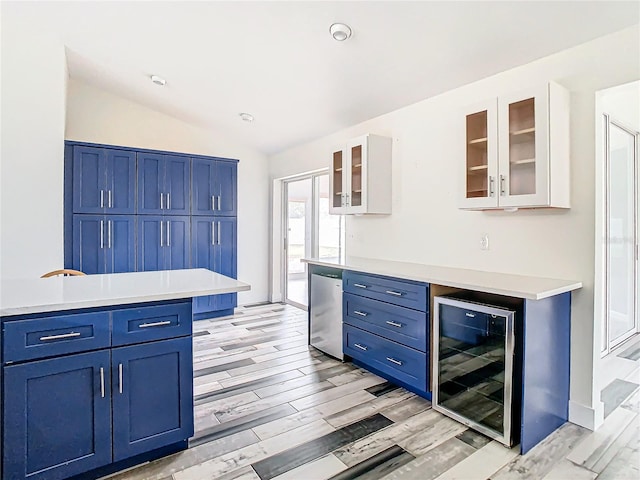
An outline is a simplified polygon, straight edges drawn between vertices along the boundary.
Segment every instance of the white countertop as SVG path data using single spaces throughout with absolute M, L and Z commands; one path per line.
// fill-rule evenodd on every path
M 0 282 L 0 316 L 6 316 L 115 305 L 158 301 L 237 292 L 250 290 L 250 285 L 205 269 L 186 269 L 151 272 L 139 272 L 62 277 L 4 280 Z
M 357 257 L 348 257 L 344 263 L 337 260 L 312 258 L 303 259 L 302 261 L 310 264 L 406 279 L 447 286 L 526 299 L 538 300 L 582 288 L 582 282 L 576 281 L 499 273 L 467 269 L 432 266 L 413 263 L 382 260 Z

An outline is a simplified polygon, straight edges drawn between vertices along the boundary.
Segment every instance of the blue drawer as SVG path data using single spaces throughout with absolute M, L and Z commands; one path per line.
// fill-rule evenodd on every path
M 486 313 L 444 304 L 439 304 L 439 320 L 440 336 L 451 338 L 472 345 L 478 345 L 484 343 L 489 334 L 490 320 L 490 315 Z M 504 336 L 504 330 L 500 333 Z
M 109 347 L 110 343 L 110 321 L 108 312 L 69 314 L 4 322 L 3 342 L 4 358 L 4 363 L 36 359 Z
M 343 297 L 343 321 L 351 325 L 368 331 L 423 352 L 427 352 L 427 313 L 351 294 L 345 293 Z
M 427 392 L 427 378 L 428 358 L 427 354 L 396 343 L 373 334 L 348 325 L 344 325 L 344 353 L 361 362 L 417 389 Z
M 113 331 L 112 336 L 112 346 L 118 346 L 140 343 L 188 335 L 192 334 L 192 318 L 191 301 L 173 304 L 117 310 L 112 312 Z
M 349 293 L 355 294 L 409 308 L 425 312 L 428 312 L 428 285 L 415 282 L 404 281 L 386 277 L 382 277 L 354 272 L 346 271 L 343 275 L 343 291 Z

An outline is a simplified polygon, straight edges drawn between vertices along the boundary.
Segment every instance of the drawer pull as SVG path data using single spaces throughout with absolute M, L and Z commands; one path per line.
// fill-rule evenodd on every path
M 144 323 L 139 325 L 138 327 L 140 328 L 144 328 L 160 326 L 167 325 L 171 324 L 171 321 L 158 321 L 160 322 Z
M 356 310 L 355 310 L 352 312 L 356 315 L 364 317 L 368 316 L 368 313 Z
M 465 314 L 466 316 L 471 318 L 475 318 L 475 314 L 467 312 Z
M 402 366 L 403 364 L 404 363 L 391 357 L 386 357 L 387 360 L 392 363 L 397 365 Z
M 63 339 L 77 337 L 81 336 L 81 332 L 71 332 L 69 333 L 56 335 L 46 336 L 40 337 L 39 341 L 47 341 Z
M 396 296 L 402 296 L 403 294 L 404 293 L 394 291 L 392 290 L 386 290 L 385 293 Z
M 368 349 L 368 348 L 357 343 L 354 344 L 355 347 L 364 351 L 367 351 Z
M 399 323 L 392 321 L 386 321 L 386 324 L 399 328 L 401 328 L 404 326 L 400 323 Z
M 353 284 L 355 287 L 362 288 L 366 289 L 367 287 L 367 286 L 362 284 L 356 283 Z

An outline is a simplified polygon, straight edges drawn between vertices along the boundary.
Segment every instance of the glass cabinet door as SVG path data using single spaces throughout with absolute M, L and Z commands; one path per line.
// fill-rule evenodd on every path
M 500 146 L 500 174 L 499 178 L 500 206 L 528 206 L 545 205 L 549 203 L 548 164 L 548 89 L 544 87 L 501 98 L 499 110 L 500 126 L 499 136 Z
M 349 197 L 349 205 L 353 207 L 361 207 L 363 204 L 363 157 L 363 145 L 350 145 L 351 163 L 351 177 Z
M 497 206 L 496 187 L 496 177 L 497 163 L 496 146 L 497 140 L 496 99 L 472 106 L 465 118 L 465 169 L 464 173 L 465 177 L 462 206 L 467 208 Z
M 344 199 L 346 195 L 344 191 L 344 176 L 346 175 L 345 168 L 346 168 L 345 161 L 345 152 L 342 150 L 338 150 L 333 152 L 331 180 L 331 210 L 340 209 L 344 206 Z

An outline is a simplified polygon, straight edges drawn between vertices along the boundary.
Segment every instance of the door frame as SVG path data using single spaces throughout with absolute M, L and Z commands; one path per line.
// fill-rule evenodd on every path
M 600 354 L 605 356 L 636 334 L 640 332 L 640 320 L 639 316 L 640 306 L 640 296 L 637 289 L 640 284 L 639 249 L 640 235 L 640 209 L 638 205 L 640 198 L 640 159 L 640 132 L 618 120 L 613 120 L 608 113 L 603 113 L 603 129 L 604 137 L 603 141 L 604 167 L 604 219 L 603 223 L 605 247 L 604 262 L 604 294 L 603 298 L 605 326 L 602 332 L 605 347 Z M 631 135 L 634 140 L 634 185 L 633 194 L 635 211 L 633 217 L 634 226 L 633 230 L 634 234 L 635 259 L 633 276 L 634 286 L 634 314 L 635 328 L 620 337 L 612 343 L 610 334 L 611 326 L 609 315 L 609 296 L 610 290 L 609 257 L 611 247 L 609 225 L 610 157 L 609 139 L 610 125 L 613 125 Z

